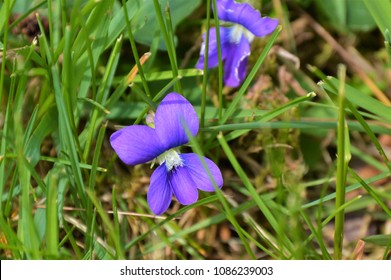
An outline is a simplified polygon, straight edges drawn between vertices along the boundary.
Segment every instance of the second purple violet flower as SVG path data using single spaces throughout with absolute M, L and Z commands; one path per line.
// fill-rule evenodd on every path
M 228 23 L 232 24 L 232 26 L 226 27 L 220 27 L 220 39 L 222 55 L 222 59 L 224 62 L 224 84 L 231 87 L 238 87 L 246 76 L 248 56 L 250 55 L 250 44 L 255 37 L 260 37 L 265 36 L 273 32 L 276 28 L 278 24 L 278 20 L 267 17 L 261 17 L 261 14 L 250 5 L 246 3 L 242 4 L 238 3 L 233 0 L 217 0 L 217 14 L 219 19 Z M 215 68 L 218 64 L 218 54 L 216 32 L 216 28 L 210 28 L 209 35 L 208 68 Z M 201 47 L 200 57 L 196 65 L 197 68 L 204 69 L 204 64 L 206 33 L 203 36 L 204 41 Z

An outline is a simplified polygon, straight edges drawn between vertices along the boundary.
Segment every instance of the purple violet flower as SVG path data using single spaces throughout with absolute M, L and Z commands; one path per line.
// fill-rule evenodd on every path
M 153 122 L 155 128 L 145 125 L 133 125 L 125 127 L 113 133 L 110 138 L 111 145 L 122 161 L 129 165 L 136 165 L 156 159 L 160 165 L 152 174 L 149 189 L 147 195 L 147 201 L 153 213 L 159 215 L 166 211 L 170 204 L 173 193 L 181 204 L 188 205 L 198 201 L 198 189 L 208 192 L 216 191 L 198 155 L 193 153 L 179 154 L 178 147 L 189 142 L 185 129 L 186 126 L 194 137 L 197 133 L 199 128 L 199 120 L 193 107 L 184 97 L 176 93 L 170 93 L 161 102 L 156 111 Z M 221 188 L 223 184 L 222 174 L 216 164 L 204 156 L 205 163 L 217 186 Z M 150 116 L 147 121 L 150 126 L 152 121 Z
M 250 5 L 246 3 L 242 4 L 238 3 L 233 0 L 217 0 L 217 13 L 219 19 L 233 24 L 229 27 L 220 27 L 220 40 L 222 55 L 222 60 L 225 61 L 224 68 L 224 84 L 231 87 L 237 87 L 244 79 L 246 75 L 246 69 L 248 58 L 250 54 L 250 44 L 255 36 L 258 37 L 266 36 L 274 31 L 278 24 L 278 20 L 267 17 L 261 17 L 260 12 L 256 10 Z M 209 33 L 208 68 L 215 68 L 218 64 L 218 54 L 216 34 L 216 28 L 210 28 Z M 195 66 L 200 69 L 204 69 L 204 61 L 206 34 L 203 34 L 203 43 L 201 47 L 199 62 Z

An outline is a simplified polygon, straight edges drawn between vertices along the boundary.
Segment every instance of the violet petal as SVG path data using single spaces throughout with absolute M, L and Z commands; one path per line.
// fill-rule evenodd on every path
M 168 179 L 172 188 L 174 194 L 177 199 L 180 203 L 184 205 L 188 205 L 193 203 L 197 201 L 198 197 L 198 191 L 196 187 L 195 183 L 190 175 L 187 166 L 179 167 L 173 169 L 169 172 Z
M 130 125 L 132 126 L 125 127 L 115 132 L 111 135 L 110 140 L 111 145 L 122 161 L 129 165 L 135 165 L 147 162 L 153 159 L 165 151 L 154 129 L 144 125 Z
M 243 34 L 238 43 L 231 43 L 229 49 L 229 53 L 225 62 L 224 69 L 224 79 L 225 85 L 233 87 L 238 87 L 244 79 L 246 75 L 248 57 L 250 54 L 250 43 Z
M 196 113 L 192 105 L 182 96 L 176 93 L 170 93 L 161 102 L 156 111 L 154 123 L 156 132 L 163 146 L 166 150 L 188 143 L 189 141 L 186 133 L 185 126 L 186 126 L 194 137 L 197 133 L 199 128 L 199 121 Z
M 213 68 L 217 66 L 218 66 L 218 52 L 216 36 L 216 28 L 210 28 L 209 40 L 208 57 L 208 68 Z M 220 40 L 222 55 L 222 60 L 224 60 L 227 52 L 226 51 L 227 44 L 229 44 L 229 36 L 228 38 L 229 32 L 229 28 L 220 27 Z M 204 69 L 204 59 L 206 40 L 206 33 L 204 33 L 203 36 L 203 42 L 201 47 L 200 56 L 200 57 L 196 65 L 196 68 L 200 69 Z
M 218 16 L 220 20 L 222 20 L 240 24 L 246 28 L 250 31 L 256 36 L 265 36 L 269 34 L 274 31 L 278 24 L 278 20 L 267 17 L 261 17 L 260 12 L 256 10 L 250 5 L 246 3 L 238 3 L 233 0 L 218 0 L 217 3 Z
M 189 153 L 187 154 L 181 154 L 185 167 L 188 169 L 189 173 L 197 188 L 203 191 L 211 192 L 216 191 L 206 169 L 204 167 L 198 155 L 194 153 Z M 205 157 L 203 157 L 205 161 L 206 165 L 216 184 L 220 189 L 223 185 L 223 180 L 221 172 L 217 165 L 209 159 Z
M 153 173 L 151 177 L 151 181 L 150 186 L 147 193 L 147 198 L 148 204 L 150 208 L 154 214 L 159 215 L 165 212 L 168 208 L 172 199 L 172 190 L 169 184 L 168 179 L 168 173 L 165 165 L 163 164 L 158 167 Z

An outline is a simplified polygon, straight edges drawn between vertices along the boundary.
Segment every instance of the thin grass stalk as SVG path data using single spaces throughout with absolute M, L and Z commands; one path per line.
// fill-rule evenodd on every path
M 189 251 L 186 242 L 185 238 L 181 237 L 181 238 L 176 239 L 176 242 L 170 242 L 169 238 L 163 229 L 164 228 L 158 228 L 155 232 L 158 237 L 165 246 L 165 247 L 161 248 L 159 248 L 158 244 L 153 244 L 144 250 L 149 253 L 154 253 L 158 251 L 158 250 L 162 250 L 163 251 L 167 247 L 171 249 L 173 252 L 179 259 L 184 260 L 186 259 L 185 255 L 181 252 L 179 247 L 182 246 L 188 251 Z M 174 233 L 174 234 L 178 232 L 178 229 L 173 229 L 173 227 L 172 223 L 166 223 L 165 225 L 165 229 L 170 235 Z M 146 223 L 147 222 L 150 227 L 154 224 L 152 220 L 145 219 Z M 196 259 L 193 254 L 189 253 L 192 255 L 192 259 Z
M 383 202 L 384 201 L 380 198 L 375 189 L 371 188 L 353 169 L 349 168 L 348 169 L 349 173 L 357 180 L 368 193 L 377 203 L 390 218 L 391 216 L 391 211 L 387 204 Z
M 317 230 L 314 226 L 313 223 L 306 213 L 305 213 L 301 208 L 300 213 L 302 217 L 306 223 L 311 232 L 311 239 L 307 239 L 308 241 L 312 240 L 312 237 L 315 237 L 317 241 L 321 251 L 323 255 L 323 259 L 331 260 L 332 259 L 327 249 L 323 239 L 322 233 L 322 229 L 320 226 Z M 304 245 L 301 246 L 306 246 L 306 243 L 308 243 L 308 242 L 304 242 Z
M 23 251 L 24 247 L 22 243 L 18 238 L 16 234 L 13 230 L 12 226 L 11 226 L 9 221 L 7 222 L 2 214 L 1 216 L 0 214 L 0 229 L 1 227 L 3 237 L 5 237 L 8 242 L 9 246 L 9 250 L 11 251 L 11 255 L 13 260 L 21 260 L 22 258 Z M 3 244 L 5 245 L 3 248 L 5 249 L 7 244 Z
M 160 222 L 155 224 L 154 226 L 149 228 L 148 231 L 136 237 L 124 246 L 124 250 L 128 250 L 146 238 L 146 237 L 157 229 L 161 227 L 165 224 L 178 217 L 188 211 L 192 208 L 212 203 L 214 203 L 219 200 L 218 199 L 216 195 L 202 199 L 198 200 L 198 201 L 191 205 L 186 206 L 180 209 L 176 212 L 172 214 L 167 216 L 164 220 Z
M 103 142 L 104 137 L 107 125 L 107 123 L 106 123 L 101 126 L 101 127 L 99 131 L 92 161 L 92 163 L 89 181 L 88 188 L 89 191 L 92 192 L 94 191 L 99 160 Z M 87 220 L 87 232 L 89 232 L 90 227 L 94 226 L 93 219 L 91 219 L 93 213 L 92 212 L 93 207 L 91 200 L 87 200 L 86 214 Z M 87 233 L 86 238 L 86 248 L 88 248 L 92 245 L 93 241 Z
M 152 100 L 154 102 L 156 102 L 160 100 L 166 95 L 168 90 L 179 80 L 183 77 L 179 76 L 178 76 L 171 81 L 158 92 Z M 147 112 L 151 109 L 151 106 L 147 105 L 140 115 L 138 117 L 134 123 L 135 124 L 139 124 L 142 120 Z
M 45 36 L 40 36 L 40 46 L 47 57 L 49 70 L 51 74 L 54 94 L 59 116 L 59 131 L 61 147 L 63 152 L 68 152 L 74 178 L 76 185 L 76 190 L 75 195 L 78 194 L 78 200 L 85 209 L 86 205 L 86 199 L 85 188 L 81 170 L 80 169 L 80 163 L 77 151 L 75 135 L 69 118 L 61 88 L 60 76 L 57 63 L 53 61 L 51 53 Z M 42 32 L 44 31 L 40 18 L 37 16 L 38 23 Z
M 9 27 L 8 28 L 9 22 L 10 21 L 6 20 L 5 21 L 4 27 L 3 42 L 2 57 L 0 57 L 2 61 L 1 64 L 0 85 L 0 101 L 4 100 L 3 99 L 3 90 L 5 75 L 5 68 L 7 56 L 7 51 L 8 35 Z M 10 8 L 10 2 L 9 0 L 5 0 L 3 5 L 2 8 L 6 10 L 6 15 L 7 19 L 10 17 L 12 6 Z
M 190 140 L 190 143 L 194 152 L 198 155 L 200 160 L 203 167 L 207 173 L 215 189 L 216 194 L 224 208 L 226 217 L 236 230 L 245 248 L 249 255 L 252 259 L 256 259 L 256 258 L 250 247 L 246 238 L 243 234 L 243 230 L 236 219 L 232 212 L 231 207 L 228 203 L 221 190 L 217 186 L 206 164 L 205 160 L 203 156 L 202 150 L 199 144 L 191 134 L 190 130 L 185 126 L 187 136 Z
M 277 235 L 286 237 L 281 240 L 285 246 L 289 251 L 292 251 L 292 244 L 286 235 L 266 203 L 262 197 L 257 192 L 247 176 L 243 169 L 240 165 L 235 156 L 224 137 L 221 132 L 217 137 L 217 138 L 221 146 L 227 157 L 230 161 L 233 168 L 240 178 L 254 200 L 259 209 L 263 214 Z M 283 257 L 284 255 L 283 249 L 280 253 L 280 257 Z
M 23 76 L 18 85 L 14 103 L 14 127 L 15 143 L 17 155 L 17 163 L 16 161 L 18 179 L 21 189 L 21 194 L 19 197 L 20 216 L 18 222 L 18 234 L 22 240 L 23 245 L 24 243 L 26 257 L 29 259 L 41 259 L 41 253 L 39 249 L 39 243 L 36 228 L 34 222 L 30 195 L 31 187 L 30 181 L 31 179 L 31 175 L 29 171 L 25 166 L 25 151 L 23 143 L 25 142 L 25 134 L 23 128 L 23 99 L 27 81 L 26 76 Z
M 228 141 L 235 139 L 249 132 L 253 127 L 246 129 L 245 126 L 250 125 L 250 126 L 256 123 L 262 123 L 261 121 L 267 122 L 272 119 L 280 115 L 293 107 L 298 105 L 316 96 L 315 92 L 309 92 L 306 96 L 300 97 L 289 102 L 285 104 L 280 107 L 270 111 L 254 119 L 258 122 L 251 123 L 247 123 L 237 124 L 237 125 L 241 126 L 236 129 L 231 129 L 234 130 L 225 136 L 225 139 Z M 229 128 L 230 125 L 222 125 L 212 126 L 201 129 L 205 131 L 214 130 L 221 131 L 226 129 L 224 128 Z M 213 147 L 218 146 L 218 144 L 205 145 L 209 149 Z M 270 123 L 271 126 L 275 123 Z
M 33 6 L 28 10 L 20 16 L 13 21 L 13 22 L 9 24 L 8 29 L 8 30 L 12 30 L 13 28 L 17 26 L 25 19 L 35 11 L 41 8 L 46 4 L 47 4 L 47 0 L 44 0 L 40 2 Z M 6 0 L 4 1 L 4 5 L 6 5 L 6 2 L 10 2 Z M 3 31 L 1 31 L 0 34 L 0 36 L 3 35 Z M 14 3 L 16 2 L 14 1 L 13 1 Z M 9 16 L 6 17 L 9 18 Z M 64 1 L 66 0 L 62 0 Z M 5 28 L 4 30 L 6 30 Z
M 105 105 L 107 108 L 111 108 L 120 98 L 128 87 L 131 82 L 134 81 L 135 76 L 138 71 L 137 67 L 137 63 L 130 71 L 126 76 L 122 77 L 121 81 L 117 84 L 113 83 L 116 87 L 115 91 L 107 98 Z M 140 64 L 143 64 L 147 58 L 148 57 L 150 56 L 150 53 L 148 53 L 143 55 L 143 56 L 140 60 Z
M 345 202 L 345 198 L 346 186 L 345 188 L 347 169 L 347 162 L 346 158 L 347 154 L 346 146 L 347 136 L 347 127 L 345 119 L 345 87 L 346 67 L 341 64 L 338 68 L 338 75 L 341 82 L 338 91 L 338 103 L 339 107 L 338 114 L 337 145 L 337 163 L 336 186 L 336 192 L 335 209 L 341 208 Z M 343 242 L 344 230 L 344 210 L 342 209 L 336 214 L 335 221 L 334 244 L 334 259 L 342 259 Z
M 115 231 L 115 229 L 110 219 L 101 205 L 99 201 L 96 197 L 94 193 L 87 190 L 87 193 L 94 206 L 95 206 L 98 213 L 102 219 L 102 221 L 112 242 L 113 242 L 116 250 L 116 255 L 117 259 L 125 259 L 124 255 L 123 248 L 120 243 L 119 238 L 119 237 Z
M 274 43 L 278 36 L 281 31 L 281 26 L 278 26 L 271 36 L 262 52 L 257 61 L 245 80 L 234 98 L 219 120 L 219 124 L 221 125 L 225 124 L 235 111 L 238 105 L 247 89 L 251 82 L 254 78 Z M 213 133 L 206 145 L 207 146 L 211 145 L 211 143 L 217 135 L 217 133 Z M 207 50 L 207 44 L 205 46 L 205 54 Z M 201 127 L 201 136 L 202 132 L 203 126 L 199 126 Z M 201 123 L 202 121 L 202 113 L 201 115 Z M 206 55 L 205 59 L 208 57 Z M 204 66 L 206 65 L 208 64 L 204 64 Z M 208 31 L 207 34 L 208 36 Z
M 47 193 L 46 210 L 45 208 L 46 216 L 46 230 L 45 234 L 46 238 L 46 254 L 49 259 L 57 258 L 58 256 L 59 230 L 58 215 L 57 198 L 58 194 L 57 177 L 52 175 L 50 178 L 50 182 L 47 188 Z
M 64 34 L 68 36 L 72 36 L 71 34 L 67 35 L 67 33 L 70 33 L 77 28 L 75 27 L 71 27 L 76 24 L 74 22 L 72 26 L 72 19 L 75 18 L 80 18 L 81 31 L 79 36 L 84 36 L 84 40 L 86 47 L 89 65 L 90 70 L 91 74 L 91 86 L 90 86 L 92 94 L 92 98 L 96 100 L 97 90 L 97 83 L 95 75 L 95 69 L 94 56 L 92 48 L 92 38 L 90 38 L 88 31 L 89 30 L 85 21 L 83 17 L 77 9 L 76 15 L 71 18 L 71 24 L 69 28 L 68 25 L 65 25 L 64 30 Z M 70 54 L 74 52 L 69 50 L 71 50 L 70 44 L 73 42 L 68 42 L 66 36 L 66 44 L 69 52 L 68 54 L 64 48 L 64 56 L 70 57 L 67 59 L 72 59 Z M 72 47 L 75 48 L 77 47 L 74 41 Z M 72 57 L 74 61 L 78 61 L 76 57 Z M 70 31 L 66 30 L 70 28 Z M 70 74 L 72 73 L 67 73 Z
M 389 63 L 389 67 L 391 67 L 391 38 L 389 29 L 387 28 L 385 31 L 385 40 L 384 42 L 386 50 L 388 55 Z M 390 27 L 391 29 L 391 26 Z
M 97 93 L 96 100 L 98 103 L 105 104 L 107 97 L 108 88 L 110 87 L 112 78 L 117 67 L 119 59 L 122 42 L 122 36 L 117 39 L 113 49 L 112 50 L 104 75 L 102 79 L 102 83 L 99 88 Z M 91 150 L 92 142 L 96 133 L 96 129 L 102 120 L 100 117 L 100 111 L 94 106 L 89 126 L 87 132 L 87 137 L 84 149 L 83 155 L 83 159 L 87 161 L 89 154 Z
M 270 37 L 261 54 L 256 62 L 254 66 L 243 83 L 235 97 L 225 112 L 220 122 L 220 124 L 224 124 L 234 112 L 247 89 L 257 73 L 259 69 L 266 57 L 282 29 L 281 26 L 277 26 L 277 27 Z
M 121 238 L 120 231 L 120 223 L 119 219 L 117 201 L 116 189 L 114 186 L 112 189 L 112 209 L 114 224 L 114 229 L 118 236 L 119 240 L 119 243 L 122 244 L 121 240 L 120 239 Z M 103 133 L 102 135 L 104 135 L 104 130 Z M 103 140 L 103 137 L 102 138 Z
M 16 85 L 16 76 L 11 74 L 11 78 L 7 104 L 4 115 L 4 124 L 1 132 L 0 155 L 0 210 L 2 210 L 3 196 L 4 188 L 6 184 L 6 174 L 5 169 L 7 162 L 7 158 L 6 154 L 8 143 L 8 134 L 13 132 L 9 132 L 9 128 L 12 127 L 11 120 L 11 116 L 13 104 Z M 13 66 L 12 73 L 14 73 L 16 69 L 16 61 L 14 61 Z M 2 86 L 0 89 L 2 92 Z M 1 64 L 5 64 L 4 62 Z
M 375 126 L 370 127 L 363 117 L 364 114 L 360 112 L 356 109 L 357 104 L 353 104 L 353 98 L 350 102 L 348 99 L 345 99 L 345 107 L 349 109 L 349 110 L 354 116 L 362 127 L 362 130 L 358 130 L 366 132 L 377 149 L 379 153 L 379 155 L 383 158 L 384 162 L 391 172 L 391 164 L 389 161 L 387 156 L 377 138 L 373 131 Z M 330 79 L 325 76 L 320 70 L 315 67 L 311 66 L 310 70 L 321 79 L 329 86 L 332 88 L 326 91 L 336 95 L 338 90 L 336 87 L 335 82 L 339 82 L 334 79 Z M 386 118 L 387 115 L 385 114 L 380 115 L 380 113 L 389 107 L 380 107 L 376 108 L 379 113 L 380 117 Z M 370 111 L 376 112 L 374 106 Z M 349 130 L 354 128 L 349 125 Z M 384 122 L 384 119 L 380 119 L 378 120 Z M 379 105 L 384 106 L 382 103 L 378 103 Z M 389 134 L 385 130 L 384 133 Z
M 137 47 L 134 38 L 132 31 L 131 25 L 127 9 L 125 0 L 122 0 L 122 6 L 123 6 L 126 25 L 127 31 L 129 37 L 129 41 L 131 45 L 132 52 L 138 69 L 139 74 L 141 78 L 142 82 L 146 94 L 150 99 L 151 97 L 150 90 L 147 82 L 145 76 L 144 71 L 140 62 L 140 59 L 137 51 Z
M 85 234 L 86 238 L 84 251 L 85 251 L 84 255 L 82 259 L 85 260 L 92 260 L 93 258 L 93 253 L 95 241 L 96 221 L 96 213 L 97 213 L 96 209 L 94 209 L 91 215 L 86 222 L 87 229 Z
M 220 30 L 218 14 L 217 7 L 217 0 L 212 0 L 213 7 L 214 11 L 214 20 L 216 31 L 216 36 L 218 55 L 218 102 L 218 119 L 219 121 L 222 117 L 223 107 L 223 71 L 222 56 L 221 45 Z
M 173 72 L 173 78 L 179 76 L 179 72 L 178 65 L 175 48 L 175 38 L 172 21 L 171 14 L 169 6 L 169 1 L 167 1 L 167 5 L 165 9 L 166 20 L 166 24 L 168 36 L 168 40 L 169 46 L 167 46 L 168 49 L 169 47 L 172 51 L 174 67 L 172 68 Z M 178 81 L 178 83 L 174 84 L 174 88 L 176 92 L 183 94 L 183 90 L 182 88 L 181 81 Z
M 206 105 L 207 85 L 208 77 L 207 73 L 208 67 L 209 43 L 210 37 L 210 14 L 211 4 L 210 0 L 207 0 L 206 9 L 206 31 L 205 38 L 204 59 L 204 73 L 202 87 L 201 103 L 200 122 L 200 129 L 204 128 L 205 124 L 205 111 Z M 203 144 L 203 136 L 204 136 L 202 131 L 200 131 L 200 143 Z
M 162 32 L 164 40 L 166 45 L 169 58 L 173 75 L 173 79 L 174 78 L 178 76 L 178 68 L 176 64 L 176 54 L 175 49 L 172 44 L 173 38 L 170 38 L 168 29 L 171 28 L 172 30 L 172 25 L 171 27 L 167 27 L 165 22 L 164 21 L 161 10 L 161 7 L 158 0 L 153 0 L 154 4 L 155 12 L 160 28 L 161 33 Z M 181 90 L 181 86 L 178 86 L 176 83 L 175 90 L 182 94 Z M 173 36 L 173 32 L 171 32 L 172 34 Z
M 64 40 L 63 57 L 61 73 L 61 80 L 63 84 L 62 90 L 67 114 L 70 121 L 69 122 L 73 131 L 77 131 L 76 126 L 75 113 L 74 113 L 77 101 L 77 94 L 74 94 L 71 86 L 73 78 L 74 64 L 72 61 L 72 50 L 71 46 L 72 42 L 72 34 L 71 36 L 72 30 L 68 25 L 65 29 L 63 40 Z M 80 157 L 82 154 L 79 141 L 76 141 L 77 150 Z
M 303 243 L 303 246 L 306 246 L 312 239 L 318 235 L 320 236 L 322 228 L 323 228 L 334 219 L 337 214 L 348 207 L 352 205 L 360 199 L 362 198 L 362 196 L 358 196 L 344 203 L 342 206 L 335 210 L 326 218 L 320 223 L 320 229 L 315 231 L 311 229 L 312 232 Z M 301 210 L 301 212 L 304 216 L 304 211 Z M 322 242 L 324 242 L 323 239 Z
M 326 195 L 319 199 L 314 200 L 305 204 L 300 208 L 304 209 L 309 208 L 314 206 L 318 206 L 318 205 L 331 200 L 335 199 L 336 195 L 336 193 L 332 193 L 327 195 Z M 370 178 L 363 180 L 368 184 L 370 184 L 383 179 L 388 178 L 391 176 L 389 171 L 387 171 L 374 176 Z M 362 187 L 360 183 L 355 183 L 346 187 L 346 193 L 353 191 Z
M 76 241 L 74 235 L 73 237 L 73 232 L 76 228 L 77 227 L 73 225 L 70 229 L 68 223 L 66 222 L 63 223 L 64 231 L 66 234 L 63 239 L 59 242 L 59 248 L 61 248 L 65 243 L 69 241 L 69 242 L 77 259 L 79 260 L 83 258 L 83 255 Z
M 53 11 L 52 0 L 48 0 L 47 3 L 48 7 L 47 12 L 48 10 L 48 19 L 49 37 L 49 44 L 54 50 L 54 36 L 53 23 L 54 25 L 53 16 Z
M 62 0 L 60 1 L 61 11 L 61 24 L 60 28 L 62 28 L 62 34 L 66 33 L 65 32 L 65 29 L 67 25 L 67 11 L 66 0 Z
M 132 90 L 133 93 L 133 90 L 136 94 L 138 96 L 150 107 L 155 111 L 156 111 L 157 105 L 153 102 L 151 98 L 146 95 L 138 85 L 133 83 L 131 86 Z

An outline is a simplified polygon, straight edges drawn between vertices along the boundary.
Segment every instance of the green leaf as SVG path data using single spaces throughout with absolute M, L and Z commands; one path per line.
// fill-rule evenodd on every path
M 391 121 L 391 108 L 385 105 L 371 96 L 367 96 L 358 90 L 353 87 L 346 84 L 346 97 L 351 103 L 364 109 L 380 117 L 386 121 Z M 339 85 L 339 81 L 335 78 L 329 78 L 330 83 L 333 87 L 327 84 L 320 85 L 328 91 L 333 93 L 333 94 L 337 95 L 336 89 Z
M 352 0 L 348 0 L 347 2 L 347 6 L 346 13 L 347 21 L 346 23 L 348 28 L 353 31 L 368 31 L 376 27 L 376 24 L 374 20 L 362 1 Z
M 154 38 L 152 33 L 159 30 L 157 21 L 155 13 L 154 4 L 152 0 L 140 0 L 139 2 L 140 9 L 134 17 L 131 24 L 137 27 L 140 26 L 142 27 L 136 31 L 134 35 L 136 41 L 143 44 L 150 46 Z M 172 17 L 173 30 L 175 30 L 176 26 L 194 11 L 200 4 L 202 0 L 195 0 L 191 1 L 185 0 L 161 0 L 160 5 L 162 8 L 164 15 L 164 10 L 168 3 Z M 167 49 L 162 38 L 161 37 L 158 49 L 165 50 Z
M 391 17 L 390 19 L 391 11 L 391 2 L 388 0 L 375 0 L 377 1 L 369 0 L 362 0 L 365 4 L 368 10 L 372 16 L 380 30 L 383 34 L 385 37 L 385 32 L 387 28 L 390 29 L 391 27 Z
M 315 2 L 320 9 L 329 19 L 334 19 L 329 21 L 338 29 L 341 27 L 346 25 L 346 0 L 330 0 L 326 1 L 320 0 L 316 0 Z
M 110 46 L 120 35 L 126 27 L 124 8 L 122 7 L 119 12 L 118 10 L 115 15 L 112 19 L 109 26 L 108 31 L 108 36 L 106 46 Z M 127 1 L 126 6 L 127 11 L 129 19 L 131 20 L 135 15 L 138 11 L 140 7 L 140 5 L 139 1 Z
M 26 149 L 26 157 L 29 159 L 32 166 L 35 166 L 38 162 L 40 158 L 40 151 L 42 142 L 47 135 L 54 131 L 57 127 L 57 111 L 55 107 L 51 107 L 44 115 L 33 132 L 31 136 L 28 141 Z
M 379 235 L 374 235 L 363 238 L 364 241 L 370 243 L 381 246 L 390 246 L 391 242 L 391 235 L 381 234 Z
M 355 31 L 367 31 L 374 28 L 376 25 L 371 15 L 366 8 L 364 3 L 360 0 L 330 0 L 326 1 L 322 0 L 316 0 L 316 5 L 319 7 L 321 11 L 329 20 L 328 22 L 337 30 L 342 31 L 350 30 Z M 378 1 L 371 1 L 376 2 L 375 6 Z

